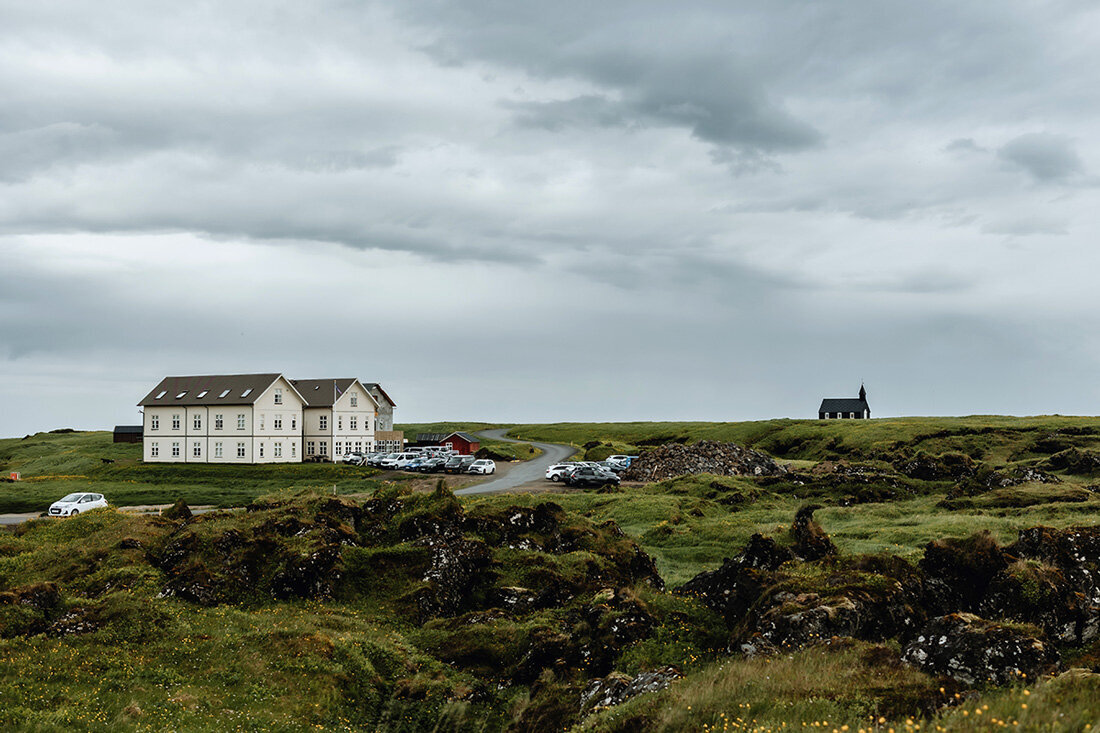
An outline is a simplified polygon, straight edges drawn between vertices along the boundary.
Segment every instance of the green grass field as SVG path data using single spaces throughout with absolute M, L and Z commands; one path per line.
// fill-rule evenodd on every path
M 238 466 L 207 464 L 142 464 L 140 444 L 113 443 L 109 432 L 78 432 L 73 433 L 41 433 L 21 439 L 0 439 L 0 478 L 19 471 L 23 479 L 15 483 L 0 482 L 0 513 L 44 511 L 50 504 L 71 491 L 94 491 L 102 493 L 116 506 L 172 503 L 181 498 L 193 505 L 240 506 L 259 496 L 273 491 L 312 488 L 335 489 L 340 494 L 371 492 L 380 486 L 374 470 L 340 464 L 279 464 L 256 466 Z

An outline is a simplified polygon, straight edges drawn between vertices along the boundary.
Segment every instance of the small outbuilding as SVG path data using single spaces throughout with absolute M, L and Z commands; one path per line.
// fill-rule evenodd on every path
M 463 455 L 471 455 L 477 452 L 480 448 L 480 442 L 478 438 L 465 432 L 454 432 L 440 439 L 438 444 L 454 450 Z
M 113 443 L 139 443 L 143 442 L 143 425 L 122 425 L 120 426 L 115 426 L 113 432 Z
M 869 419 L 871 415 L 867 399 L 866 389 L 861 385 L 858 397 L 853 399 L 849 398 L 824 398 L 819 408 L 818 419 Z

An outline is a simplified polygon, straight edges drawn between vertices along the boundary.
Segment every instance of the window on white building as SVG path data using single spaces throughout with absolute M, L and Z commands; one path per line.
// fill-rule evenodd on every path
M 159 442 L 152 442 L 150 445 L 150 457 L 155 458 L 159 457 Z
M 180 442 L 172 442 L 172 457 L 180 457 Z
M 290 455 L 292 458 L 296 457 L 296 442 L 291 441 L 290 446 Z
M 187 391 L 182 391 L 176 395 L 176 399 L 182 399 L 187 393 Z
M 249 389 L 244 390 L 241 395 L 242 398 L 248 397 L 251 393 L 253 391 L 252 388 L 247 388 Z
M 296 423 L 296 416 L 292 416 L 291 419 L 291 430 L 293 431 L 297 430 Z
M 265 430 L 265 415 L 261 413 L 259 417 L 259 429 L 261 432 Z
M 159 430 L 159 416 L 154 414 L 150 419 L 150 430 Z
M 216 442 L 215 447 L 214 458 L 223 458 L 223 442 Z
M 282 431 L 282 423 L 283 423 L 281 414 L 274 417 L 273 424 L 274 430 L 278 431 Z
M 342 456 L 343 452 L 342 451 L 343 443 L 339 441 L 335 443 L 334 449 L 335 448 L 334 452 L 335 456 Z
M 197 458 L 201 458 L 201 442 L 193 442 L 193 457 Z
M 197 395 L 196 399 L 202 399 L 208 392 L 208 390 L 203 390 Z
M 224 425 L 223 414 L 215 414 L 215 430 L 222 430 Z
M 167 392 L 167 390 L 162 390 L 156 395 L 155 399 L 160 400 L 158 399 L 162 399 Z
M 355 444 L 355 452 L 361 452 L 362 450 L 362 441 L 356 441 Z
M 259 458 L 263 458 L 264 456 L 264 444 L 265 443 L 261 442 L 258 449 L 258 454 Z
M 197 414 L 193 416 L 193 428 L 196 432 L 201 430 L 201 415 Z
M 237 429 L 242 430 L 246 429 L 246 414 L 237 414 Z
M 237 442 L 237 458 L 246 458 L 246 444 L 242 442 Z
M 352 394 L 349 399 L 350 399 L 350 406 L 354 408 L 358 406 L 358 400 L 357 396 L 358 395 Z
M 274 449 L 273 456 L 276 458 L 282 458 L 282 443 L 276 442 L 274 445 Z
M 328 447 L 327 441 L 319 441 L 319 451 L 321 455 L 327 455 L 327 445 Z
M 274 393 L 274 404 L 279 405 L 283 404 L 283 394 L 281 388 L 277 388 Z
M 349 428 L 352 432 L 357 430 L 357 418 L 353 416 L 354 417 L 349 417 Z
M 328 419 L 326 415 L 319 415 L 319 429 L 323 431 L 327 429 Z
M 173 414 L 172 419 L 172 430 L 180 430 L 180 414 Z
M 306 455 L 311 455 L 309 456 L 315 455 L 315 441 L 307 441 L 306 448 Z
M 229 394 L 230 390 L 226 389 L 221 392 L 221 393 L 218 398 L 218 399 L 222 399 L 226 397 Z
M 343 418 L 342 416 L 338 416 L 337 430 L 342 431 L 343 431 Z

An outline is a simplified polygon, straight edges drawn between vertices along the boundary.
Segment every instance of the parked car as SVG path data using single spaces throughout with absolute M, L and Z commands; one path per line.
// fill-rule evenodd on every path
M 419 456 L 415 453 L 392 453 L 380 461 L 378 467 L 385 469 L 397 469 L 402 467 Z
M 424 457 L 419 453 L 402 453 L 393 462 L 393 467 L 399 470 L 410 470 L 409 466 L 424 459 Z
M 90 493 L 72 493 L 51 504 L 48 511 L 49 516 L 73 516 L 98 508 L 108 507 L 108 502 L 102 494 Z
M 611 455 L 605 461 L 610 462 L 620 465 L 623 471 L 630 466 L 633 461 L 638 456 L 622 455 Z
M 495 473 L 495 461 L 488 459 L 477 459 L 470 464 L 466 469 L 466 473 L 486 475 Z
M 567 474 L 579 466 L 577 463 L 564 463 L 551 465 L 547 470 L 545 474 L 545 478 L 552 481 L 557 482 L 564 480 Z
M 453 474 L 464 473 L 469 466 L 477 459 L 471 455 L 454 456 L 444 465 L 444 471 Z
M 382 461 L 388 458 L 394 458 L 399 454 L 395 453 L 372 453 L 368 459 L 368 465 L 376 467 L 380 467 Z
M 357 452 L 350 452 L 341 457 L 341 462 L 354 465 L 360 466 L 364 465 L 366 459 L 365 458 L 364 454 Z
M 417 468 L 417 470 L 423 473 L 431 473 L 442 470 L 448 459 L 445 457 L 438 456 L 424 459 Z
M 626 470 L 626 465 L 621 463 L 605 460 L 597 464 L 598 468 L 617 474 L 618 474 Z
M 581 466 L 570 473 L 565 479 L 566 484 L 570 486 L 620 486 L 620 478 L 615 474 L 601 469 L 588 466 Z

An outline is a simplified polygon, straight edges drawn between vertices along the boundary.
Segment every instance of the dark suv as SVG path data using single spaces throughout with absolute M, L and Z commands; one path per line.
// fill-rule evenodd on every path
M 569 486 L 620 486 L 620 478 L 615 474 L 605 470 L 588 466 L 582 466 L 575 469 L 565 477 L 565 483 Z
M 460 456 L 455 456 L 448 460 L 442 469 L 447 473 L 459 474 L 460 473 L 465 473 L 466 469 L 476 460 L 475 456 L 469 455 L 464 455 Z

